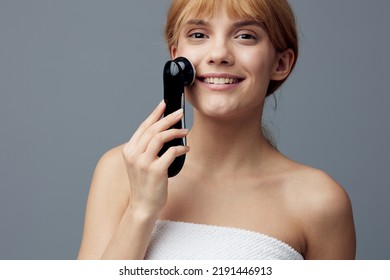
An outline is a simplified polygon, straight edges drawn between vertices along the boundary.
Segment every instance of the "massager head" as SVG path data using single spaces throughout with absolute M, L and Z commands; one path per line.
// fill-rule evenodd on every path
M 183 57 L 179 57 L 175 59 L 171 65 L 171 66 L 175 65 L 176 67 L 180 68 L 179 73 L 184 86 L 189 86 L 194 82 L 195 78 L 195 69 L 192 64 L 189 60 Z
M 173 87 L 180 88 L 179 91 L 186 86 L 190 86 L 194 82 L 195 78 L 195 69 L 192 64 L 189 60 L 183 57 L 179 57 L 174 60 L 168 61 L 164 68 L 164 79 L 169 80 L 174 84 L 170 85 Z

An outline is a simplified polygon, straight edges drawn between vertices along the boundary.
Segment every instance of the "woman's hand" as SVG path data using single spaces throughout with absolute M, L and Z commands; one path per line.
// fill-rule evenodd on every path
M 183 155 L 189 151 L 189 147 L 185 146 L 178 146 L 169 148 L 160 158 L 158 154 L 164 143 L 176 138 L 181 138 L 187 135 L 188 129 L 169 129 L 183 117 L 183 111 L 181 109 L 161 119 L 166 106 L 163 100 L 145 121 L 139 127 L 130 140 L 123 148 L 123 155 L 125 162 L 130 185 L 130 197 L 129 206 L 134 211 L 141 211 L 149 214 L 158 215 L 167 202 L 167 194 L 168 176 L 167 172 L 168 168 L 177 156 Z

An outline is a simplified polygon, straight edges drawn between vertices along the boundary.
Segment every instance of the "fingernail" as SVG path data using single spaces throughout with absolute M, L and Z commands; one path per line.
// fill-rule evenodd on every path
M 183 114 L 183 109 L 182 108 L 178 110 L 175 112 L 175 116 L 176 114 L 177 116 Z

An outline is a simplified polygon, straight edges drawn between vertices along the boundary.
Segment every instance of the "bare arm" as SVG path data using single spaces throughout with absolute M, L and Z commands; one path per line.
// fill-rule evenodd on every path
M 355 259 L 356 247 L 356 240 L 352 209 L 349 197 L 339 184 L 325 174 L 322 174 L 317 182 L 318 186 L 317 190 L 309 195 L 311 201 L 309 207 L 310 211 L 306 211 L 307 222 L 305 227 L 306 237 L 306 250 L 305 259 L 327 259 L 332 260 L 351 259 Z
M 88 199 L 83 236 L 78 259 L 143 259 L 155 223 L 167 200 L 167 169 L 176 157 L 189 151 L 188 147 L 178 147 L 170 148 L 162 157 L 156 156 L 164 143 L 174 138 L 183 137 L 188 133 L 184 130 L 168 129 L 181 118 L 182 113 L 178 112 L 160 120 L 166 105 L 162 102 L 154 111 L 141 125 L 127 144 L 112 150 L 105 154 L 98 163 L 94 174 Z
M 124 258 L 135 259 L 141 259 L 143 257 L 154 222 L 154 216 L 147 217 L 147 213 L 137 212 L 131 211 L 129 205 L 130 189 L 125 166 L 120 146 L 108 152 L 102 157 L 97 166 L 92 181 L 87 205 L 83 236 L 78 259 Z

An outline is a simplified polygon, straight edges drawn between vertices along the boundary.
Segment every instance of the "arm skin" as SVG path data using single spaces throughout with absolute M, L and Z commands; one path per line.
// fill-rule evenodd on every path
M 190 147 L 178 146 L 169 148 L 161 157 L 157 156 L 164 143 L 176 138 L 180 138 L 186 136 L 189 130 L 169 129 L 182 117 L 183 112 L 179 110 L 161 119 L 165 109 L 165 103 L 161 102 L 146 120 L 141 124 L 128 143 L 113 149 L 105 154 L 100 160 L 94 172 L 87 204 L 83 236 L 79 253 L 78 259 L 143 259 L 147 248 L 154 225 L 167 200 L 168 177 L 167 172 L 169 166 L 176 157 L 188 152 Z
M 145 253 L 156 218 L 141 211 L 134 211 L 129 205 L 129 183 L 127 180 L 126 168 L 121 153 L 121 148 L 119 147 L 108 152 L 102 157 L 97 165 L 92 181 L 87 206 L 83 236 L 78 259 L 142 259 Z
M 317 259 L 330 260 L 355 259 L 356 249 L 356 238 L 351 203 L 347 194 L 340 185 L 326 174 L 320 171 L 316 173 L 312 180 L 308 180 L 312 186 L 316 187 L 306 191 L 306 203 L 305 212 L 300 214 L 305 218 L 305 224 L 303 227 L 305 235 L 306 246 L 305 259 Z

